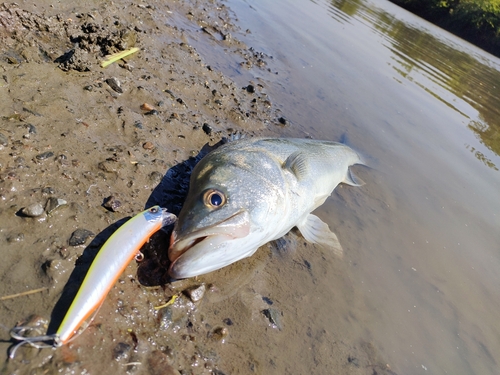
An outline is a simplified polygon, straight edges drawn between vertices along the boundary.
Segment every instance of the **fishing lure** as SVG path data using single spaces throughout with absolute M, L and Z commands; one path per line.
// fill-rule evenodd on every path
M 73 301 L 56 333 L 48 335 L 29 337 L 23 335 L 32 328 L 20 326 L 13 328 L 10 333 L 11 337 L 20 342 L 14 346 L 10 352 L 9 357 L 13 358 L 17 349 L 25 343 L 38 348 L 49 347 L 59 347 L 69 342 L 75 335 L 84 322 L 99 308 L 108 293 L 129 263 L 140 253 L 140 249 L 149 238 L 153 234 L 163 227 L 175 223 L 177 216 L 158 206 L 154 206 L 133 217 L 114 232 L 102 247 L 93 261 Z

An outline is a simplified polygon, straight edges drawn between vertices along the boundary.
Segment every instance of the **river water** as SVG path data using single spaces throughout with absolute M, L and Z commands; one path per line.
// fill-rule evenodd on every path
M 283 135 L 345 141 L 363 155 L 369 168 L 356 167 L 356 172 L 367 184 L 360 188 L 340 186 L 318 213 L 335 230 L 345 250 L 345 258 L 335 261 L 338 269 L 331 279 L 321 281 L 321 287 L 309 292 L 308 303 L 316 304 L 317 322 L 346 341 L 371 344 L 390 370 L 398 374 L 498 374 L 500 366 L 500 201 L 499 197 L 500 179 L 500 60 L 386 1 L 262 0 L 230 0 L 227 4 L 234 11 L 242 29 L 250 29 L 245 41 L 273 60 L 262 72 L 263 88 L 278 106 L 289 123 L 282 131 Z M 250 74 L 244 69 L 235 69 L 236 62 L 214 56 L 210 63 L 243 84 Z M 210 60 L 207 47 L 195 45 Z M 328 295 L 314 300 L 314 293 Z

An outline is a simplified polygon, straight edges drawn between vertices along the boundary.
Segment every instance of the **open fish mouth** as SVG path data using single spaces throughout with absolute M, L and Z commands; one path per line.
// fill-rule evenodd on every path
M 220 268 L 232 262 L 227 256 L 231 241 L 233 238 L 226 235 L 212 235 L 201 238 L 181 253 L 171 264 L 168 272 L 170 276 L 175 279 L 182 279 L 207 273 Z
M 175 262 L 179 257 L 187 252 L 201 248 L 205 249 L 208 251 L 226 241 L 247 236 L 250 231 L 250 218 L 247 211 L 240 211 L 215 225 L 197 230 L 185 236 L 179 238 L 175 227 L 171 239 L 171 244 L 168 251 L 168 256 L 171 262 Z

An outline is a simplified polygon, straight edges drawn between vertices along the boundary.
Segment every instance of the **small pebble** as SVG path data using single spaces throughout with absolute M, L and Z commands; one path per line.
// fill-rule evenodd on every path
M 51 187 L 46 187 L 42 189 L 42 193 L 45 194 L 49 195 L 50 194 L 55 194 L 55 189 Z
M 118 210 L 121 206 L 121 202 L 118 200 L 117 200 L 115 196 L 110 196 L 104 199 L 103 207 L 113 212 L 117 212 Z
M 16 166 L 21 167 L 25 166 L 26 162 L 24 158 L 20 156 L 14 159 L 14 161 L 16 165 Z
M 121 87 L 119 80 L 114 77 L 112 77 L 105 80 L 105 81 L 115 92 L 119 93 L 123 93 L 123 89 Z
M 223 320 L 224 324 L 225 324 L 229 326 L 232 326 L 233 325 L 233 321 L 229 318 L 226 318 Z
M 37 132 L 37 131 L 35 126 L 31 124 L 27 124 L 26 127 L 27 128 L 29 133 L 32 134 L 36 134 Z
M 36 315 L 31 315 L 30 317 L 18 323 L 16 326 L 19 326 L 28 327 L 34 330 L 45 330 L 48 326 L 48 320 L 40 316 Z
M 355 365 L 357 367 L 359 367 L 360 363 L 359 365 L 359 359 L 355 357 L 349 356 L 348 359 L 348 363 Z
M 42 161 L 54 156 L 54 153 L 52 151 L 48 151 L 37 155 L 36 158 L 38 160 Z
M 171 90 L 167 89 L 165 90 L 164 91 L 169 94 L 172 98 L 172 99 L 176 99 L 176 96 L 175 95 Z
M 129 357 L 129 353 L 132 347 L 128 344 L 123 342 L 119 342 L 115 347 L 113 350 L 113 358 L 118 361 Z
M 28 206 L 24 207 L 21 211 L 23 215 L 30 217 L 36 217 L 40 216 L 45 212 L 41 203 L 35 203 Z
M 157 171 L 152 171 L 149 176 L 149 180 L 154 184 L 158 184 L 163 178 L 163 174 Z
M 282 330 L 281 315 L 282 315 L 278 310 L 271 308 L 263 310 L 261 312 L 269 321 L 269 322 L 273 328 L 277 328 L 278 330 Z
M 160 113 L 155 109 L 152 110 L 145 113 L 146 116 L 157 115 Z
M 4 134 L 0 133 L 0 146 L 7 146 L 8 144 L 8 139 Z
M 53 197 L 50 197 L 47 201 L 46 205 L 45 206 L 45 212 L 48 214 L 50 214 L 60 207 L 68 204 L 66 200 Z
M 152 142 L 148 141 L 144 143 L 143 143 L 142 147 L 147 150 L 150 150 L 154 149 L 154 146 Z
M 16 242 L 20 242 L 24 240 L 24 234 L 22 233 L 18 233 L 10 235 L 7 238 L 7 242 L 11 243 Z
M 273 304 L 273 302 L 270 298 L 262 296 L 262 299 L 266 304 L 271 305 Z
M 273 250 L 275 250 L 277 255 L 282 256 L 289 254 L 288 248 L 288 243 L 286 239 L 282 237 L 278 239 L 273 242 Z
M 155 109 L 154 107 L 147 103 L 145 103 L 140 106 L 141 110 L 147 111 L 151 111 Z
M 7 61 L 10 65 L 11 64 L 15 65 L 20 64 L 20 61 L 15 58 L 11 56 L 7 56 Z
M 205 123 L 204 123 L 202 127 L 202 130 L 208 135 L 210 135 L 212 132 L 212 128 L 209 124 Z
M 283 117 L 280 117 L 278 120 L 281 125 L 287 125 L 288 123 L 287 119 Z
M 205 294 L 206 288 L 205 284 L 201 284 L 201 285 L 191 287 L 185 290 L 184 293 L 190 298 L 192 302 L 197 302 L 201 300 Z
M 72 246 L 76 246 L 81 245 L 85 243 L 89 237 L 93 237 L 94 233 L 88 230 L 79 228 L 73 232 L 69 240 L 69 245 Z
M 98 164 L 98 168 L 101 170 L 105 172 L 112 173 L 116 173 L 120 167 L 120 165 L 114 161 L 110 160 L 106 160 L 99 163 Z
M 250 84 L 250 86 L 249 84 L 246 88 L 246 91 L 250 93 L 254 93 L 255 92 L 255 88 L 254 86 Z

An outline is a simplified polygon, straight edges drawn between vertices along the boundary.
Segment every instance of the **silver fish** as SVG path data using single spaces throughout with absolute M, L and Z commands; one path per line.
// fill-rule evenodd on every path
M 360 186 L 349 170 L 349 165 L 363 164 L 357 153 L 344 144 L 332 142 L 304 139 L 253 138 L 239 140 L 228 143 L 211 152 L 198 163 L 192 172 L 187 199 L 179 215 L 172 234 L 168 254 L 171 264 L 169 273 L 172 278 L 187 278 L 214 271 L 253 254 L 259 247 L 272 240 L 278 239 L 296 226 L 307 241 L 331 247 L 337 254 L 342 255 L 342 249 L 336 235 L 328 229 L 328 225 L 310 212 L 324 203 L 339 183 Z

